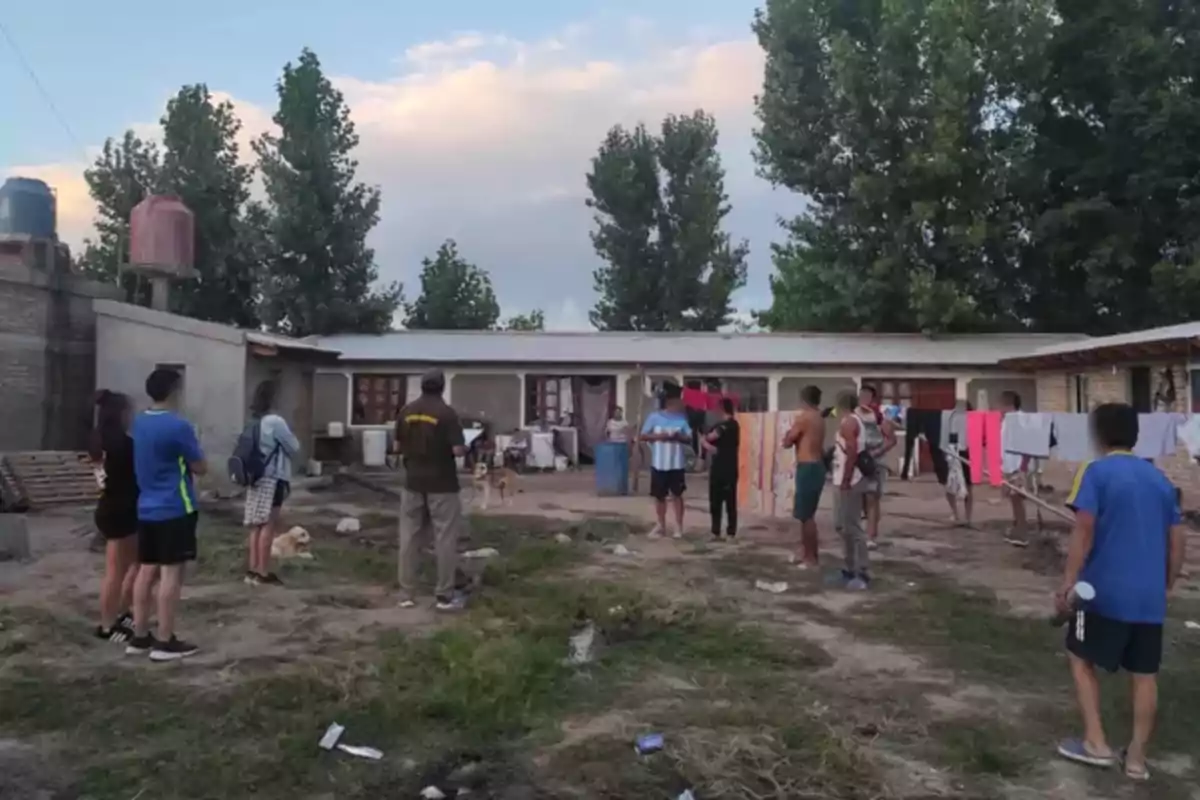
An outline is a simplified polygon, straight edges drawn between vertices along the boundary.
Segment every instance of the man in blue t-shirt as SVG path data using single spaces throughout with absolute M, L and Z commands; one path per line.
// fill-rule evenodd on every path
M 192 425 L 177 413 L 182 379 L 180 373 L 167 369 L 155 369 L 146 380 L 146 390 L 153 405 L 135 418 L 131 433 L 134 443 L 135 469 L 139 492 L 138 505 L 138 548 L 140 568 L 134 586 L 134 636 L 125 650 L 130 655 L 149 654 L 150 659 L 157 662 L 173 661 L 194 654 L 198 648 L 174 636 L 174 621 L 182 587 L 184 564 L 197 558 L 197 506 L 193 475 L 205 475 L 207 467 Z M 152 585 L 157 577 L 159 581 L 157 600 L 157 635 L 149 633 Z
M 1157 674 L 1161 663 L 1163 630 L 1168 596 L 1184 564 L 1185 539 L 1175 489 L 1158 468 L 1132 454 L 1138 437 L 1138 416 L 1127 404 L 1104 404 L 1092 411 L 1091 426 L 1095 444 L 1103 456 L 1080 467 L 1067 502 L 1077 515 L 1069 546 L 1063 583 L 1055 599 L 1059 614 L 1071 614 L 1066 643 L 1084 724 L 1084 738 L 1064 741 L 1058 747 L 1061 756 L 1093 766 L 1112 766 L 1118 759 L 1106 739 L 1101 720 L 1097 666 L 1112 673 L 1122 668 L 1132 675 L 1133 733 L 1123 759 L 1125 774 L 1134 779 L 1147 780 L 1146 747 L 1154 725 L 1157 703 Z M 1072 590 L 1077 581 L 1087 581 L 1095 590 L 1094 600 L 1073 609 Z
M 668 496 L 673 505 L 676 528 L 673 534 L 674 538 L 682 538 L 684 510 L 683 495 L 686 490 L 686 460 L 692 437 L 692 431 L 683 408 L 680 386 L 666 383 L 663 390 L 663 409 L 654 411 L 645 418 L 639 440 L 651 444 L 651 471 L 650 494 L 654 498 L 657 522 L 649 538 L 658 538 L 666 533 L 666 515 Z

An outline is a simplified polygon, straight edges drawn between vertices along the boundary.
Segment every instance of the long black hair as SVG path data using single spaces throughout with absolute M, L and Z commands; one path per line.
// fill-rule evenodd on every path
M 96 407 L 96 421 L 90 436 L 89 447 L 89 456 L 96 462 L 100 462 L 103 458 L 105 451 L 111 447 L 113 442 L 126 435 L 125 418 L 131 404 L 128 395 L 103 389 L 96 393 L 94 402 Z
M 275 380 L 269 379 L 258 384 L 254 393 L 251 405 L 251 412 L 254 417 L 261 418 L 265 416 L 273 410 L 277 392 L 277 384 Z

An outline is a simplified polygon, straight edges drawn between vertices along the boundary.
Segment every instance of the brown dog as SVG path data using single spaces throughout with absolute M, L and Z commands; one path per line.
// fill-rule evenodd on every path
M 473 474 L 473 486 L 477 494 L 482 496 L 481 508 L 485 509 L 489 507 L 493 488 L 499 490 L 502 505 L 508 505 L 512 496 L 517 490 L 518 474 L 508 467 L 496 469 L 483 461 L 478 461 L 475 466 Z

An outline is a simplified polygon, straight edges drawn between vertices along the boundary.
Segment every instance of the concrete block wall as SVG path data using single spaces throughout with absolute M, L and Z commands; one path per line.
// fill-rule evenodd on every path
M 0 451 L 51 449 L 83 449 L 92 420 L 92 400 L 95 389 L 95 299 L 120 297 L 120 289 L 69 275 L 66 263 L 30 264 L 5 261 L 0 264 L 0 416 L 6 423 L 0 427 Z

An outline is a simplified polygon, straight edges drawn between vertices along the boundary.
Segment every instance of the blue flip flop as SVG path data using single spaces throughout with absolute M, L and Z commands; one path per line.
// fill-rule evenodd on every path
M 1113 766 L 1117 763 L 1117 759 L 1114 755 L 1104 756 L 1095 755 L 1088 751 L 1085 742 L 1080 739 L 1068 739 L 1058 743 L 1057 752 L 1061 757 L 1074 762 L 1098 768 L 1108 768 Z

